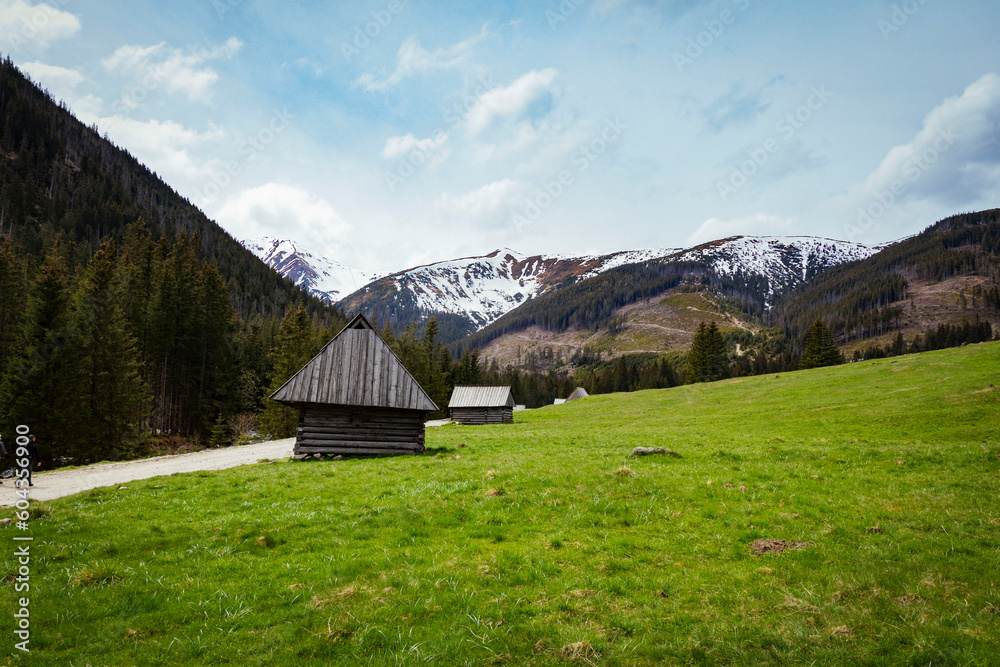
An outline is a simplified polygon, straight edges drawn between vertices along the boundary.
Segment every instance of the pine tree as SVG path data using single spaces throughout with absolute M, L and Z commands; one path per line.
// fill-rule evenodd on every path
M 16 352 L 11 358 L 0 392 L 0 416 L 6 422 L 30 424 L 33 431 L 42 442 L 50 443 L 61 434 L 60 428 L 86 427 L 85 415 L 79 415 L 78 402 L 74 397 L 80 389 L 67 380 L 73 367 L 66 354 L 70 316 L 68 283 L 64 263 L 57 252 L 51 251 L 47 255 L 30 288 L 26 314 L 20 333 L 16 338 Z M 46 452 L 51 456 L 51 448 Z
M 730 369 L 729 356 L 726 347 L 725 339 L 714 320 L 708 327 L 708 340 L 709 376 L 712 381 L 729 378 L 731 374 Z
M 230 432 L 222 413 L 220 412 L 216 421 L 211 430 L 211 434 L 208 443 L 209 447 L 216 448 L 222 447 L 231 444 L 231 439 Z
M 425 375 L 417 380 L 435 403 L 442 409 L 446 406 L 451 389 L 448 382 L 451 371 L 452 360 L 449 352 L 436 340 L 439 333 L 439 328 L 436 318 L 432 316 L 427 323 L 422 341 L 422 349 L 426 362 L 422 365 L 426 368 Z
M 8 239 L 0 243 L 0 341 L 4 341 L 0 346 L 0 380 L 5 376 L 9 366 L 15 356 L 16 344 L 22 324 L 22 317 L 25 307 L 28 290 L 25 263 Z
M 686 378 L 687 383 L 708 382 L 728 378 L 730 374 L 729 360 L 724 337 L 714 321 L 707 325 L 701 321 L 688 355 L 688 366 Z
M 80 455 L 96 458 L 119 458 L 132 453 L 149 406 L 149 395 L 140 375 L 136 341 L 128 329 L 127 322 L 120 305 L 120 291 L 115 281 L 115 245 L 109 241 L 102 245 L 89 264 L 75 296 L 73 326 L 68 352 L 82 378 L 84 404 L 80 407 L 88 417 L 88 430 L 74 435 L 88 446 Z
M 286 313 L 269 358 L 273 365 L 271 381 L 265 394 L 264 403 L 265 407 L 260 416 L 260 426 L 264 432 L 274 438 L 284 438 L 294 436 L 297 426 L 298 415 L 295 409 L 273 401 L 268 397 L 276 391 L 314 356 L 319 348 L 314 334 L 312 322 L 301 304 L 297 304 Z
M 808 369 L 842 364 L 844 360 L 839 350 L 836 346 L 831 333 L 822 320 L 817 319 L 807 333 L 805 340 L 805 349 L 799 364 L 799 369 Z

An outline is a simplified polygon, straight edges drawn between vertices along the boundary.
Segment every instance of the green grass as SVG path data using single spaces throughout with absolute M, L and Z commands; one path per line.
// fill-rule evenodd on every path
M 32 521 L 32 650 L 18 664 L 87 665 L 358 665 L 371 664 L 508 665 L 555 664 L 994 665 L 1000 650 L 1000 395 L 1000 343 L 889 360 L 626 395 L 600 396 L 518 415 L 513 426 L 429 428 L 428 455 L 380 460 L 282 462 L 148 480 L 46 503 Z M 748 545 L 762 538 L 809 543 L 805 549 L 753 556 Z M 683 456 L 625 459 L 634 446 L 666 446 Z M 8 583 L 16 572 L 8 527 L 3 566 Z M 9 584 L 2 593 L 4 609 L 14 609 L 15 594 Z

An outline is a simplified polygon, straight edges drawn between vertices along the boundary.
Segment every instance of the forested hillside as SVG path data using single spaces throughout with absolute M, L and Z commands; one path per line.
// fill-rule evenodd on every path
M 198 256 L 219 266 L 237 312 L 244 317 L 254 314 L 280 318 L 288 304 L 302 296 L 292 283 L 273 271 L 214 222 L 123 149 L 118 148 L 92 128 L 87 127 L 24 76 L 7 58 L 0 63 L 0 189 L 0 234 L 26 255 L 37 256 L 57 242 L 75 244 L 71 259 L 76 266 L 84 264 L 106 238 L 121 239 L 126 227 L 142 217 L 155 238 L 164 237 L 171 243 L 180 235 L 199 236 Z M 321 302 L 307 299 L 309 311 L 317 311 Z
M 903 332 L 910 338 L 926 329 L 945 324 L 961 324 L 963 319 L 968 321 L 997 319 L 1000 314 L 1000 294 L 997 289 L 1000 278 L 1000 209 L 957 215 L 938 222 L 916 236 L 892 245 L 865 261 L 833 268 L 777 304 L 771 315 L 771 322 L 782 329 L 793 340 L 798 340 L 816 319 L 824 320 L 841 345 Z M 919 300 L 919 293 L 933 287 L 937 299 Z
M 627 370 L 658 356 L 669 358 L 682 373 L 698 325 L 717 321 L 726 343 L 732 373 L 742 375 L 796 369 L 808 328 L 821 319 L 848 360 L 934 349 L 991 339 L 1000 324 L 998 278 L 999 211 L 953 216 L 930 227 L 921 234 L 889 246 L 867 258 L 810 271 L 799 284 L 772 280 L 773 273 L 750 270 L 738 257 L 722 265 L 692 261 L 691 251 L 674 257 L 622 267 L 530 301 L 475 334 L 453 344 L 452 349 L 479 348 L 482 356 L 531 370 L 571 372 L 589 390 L 602 386 L 652 386 L 652 381 L 629 380 Z M 613 381 L 597 382 L 595 372 L 612 373 Z M 727 242 L 721 241 L 695 250 L 702 252 Z M 624 356 L 625 364 L 608 364 Z
M 600 275 L 531 300 L 502 317 L 489 326 L 453 344 L 451 349 L 481 348 L 493 340 L 506 334 L 536 326 L 555 332 L 561 332 L 571 327 L 596 328 L 607 324 L 618 309 L 641 299 L 661 294 L 687 280 L 700 283 L 708 274 L 703 264 L 657 260 L 649 262 L 618 267 Z M 753 288 L 733 280 L 734 293 L 751 295 Z
M 273 367 L 268 354 L 282 317 L 291 304 L 300 303 L 317 331 L 334 331 L 345 321 L 340 313 L 309 296 L 277 274 L 130 155 L 84 125 L 33 84 L 7 58 L 0 65 L 0 424 L 7 433 L 13 424 L 26 424 L 38 435 L 46 459 L 83 460 L 134 455 L 158 439 L 204 440 L 212 426 L 256 413 Z

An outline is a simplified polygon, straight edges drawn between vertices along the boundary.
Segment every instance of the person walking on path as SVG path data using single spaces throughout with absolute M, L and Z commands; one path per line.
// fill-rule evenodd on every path
M 0 434 L 0 456 L 5 457 L 6 457 L 7 453 L 4 444 L 2 440 L 2 434 Z M 0 480 L 0 485 L 2 485 L 4 481 Z
M 38 448 L 35 437 L 33 434 L 29 436 L 29 441 L 26 447 L 28 454 L 28 463 L 27 474 L 28 486 L 33 486 L 32 479 L 32 470 L 36 463 L 40 467 L 40 457 Z

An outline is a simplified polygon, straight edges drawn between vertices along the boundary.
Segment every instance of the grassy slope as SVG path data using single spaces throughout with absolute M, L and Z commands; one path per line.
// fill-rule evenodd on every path
M 1000 343 L 877 362 L 627 395 L 603 396 L 517 415 L 518 423 L 499 427 L 445 427 L 428 431 L 429 455 L 411 458 L 270 464 L 130 483 L 127 490 L 102 489 L 35 508 L 31 607 L 34 651 L 23 664 L 417 664 L 431 659 L 438 664 L 718 664 L 994 664 L 1000 647 L 1000 390 Z M 810 542 L 805 550 L 752 557 L 748 545 L 761 537 Z M 624 458 L 637 445 L 669 446 L 684 458 Z M 8 545 L 2 564 L 9 582 L 15 567 Z M 14 594 L 8 585 L 0 601 L 12 610 Z
M 567 360 L 585 347 L 613 356 L 648 352 L 659 353 L 687 353 L 701 322 L 716 321 L 724 331 L 752 327 L 723 310 L 716 297 L 707 291 L 690 293 L 675 288 L 653 298 L 636 301 L 615 311 L 614 316 L 620 319 L 619 329 L 613 332 L 605 328 L 599 330 L 572 328 L 562 332 L 555 332 L 536 326 L 500 336 L 481 348 L 481 358 L 498 361 L 501 366 L 522 364 L 530 353 L 539 354 L 548 348 L 558 352 Z

